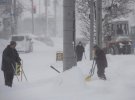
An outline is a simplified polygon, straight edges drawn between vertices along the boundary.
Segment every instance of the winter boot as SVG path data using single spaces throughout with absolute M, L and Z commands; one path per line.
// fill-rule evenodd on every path
M 100 76 L 99 78 L 103 80 L 107 80 L 105 75 Z

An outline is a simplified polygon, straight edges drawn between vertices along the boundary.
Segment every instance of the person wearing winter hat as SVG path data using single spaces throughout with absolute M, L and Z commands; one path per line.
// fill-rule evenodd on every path
M 2 63 L 1 70 L 2 70 L 4 74 L 5 84 L 7 86 L 12 87 L 13 80 L 15 72 L 15 66 L 17 62 L 20 66 L 21 63 L 20 62 L 21 60 L 17 51 L 15 48 L 16 46 L 16 42 L 15 41 L 11 41 L 9 45 L 4 49 L 2 56 Z
M 77 46 L 76 45 L 76 50 L 77 62 L 82 60 L 83 54 L 85 51 L 84 47 L 83 46 L 81 41 L 80 40 Z
M 106 80 L 105 69 L 108 65 L 107 62 L 106 55 L 102 49 L 97 45 L 96 44 L 93 48 L 94 52 L 94 60 L 96 61 L 97 67 L 97 74 L 100 79 Z

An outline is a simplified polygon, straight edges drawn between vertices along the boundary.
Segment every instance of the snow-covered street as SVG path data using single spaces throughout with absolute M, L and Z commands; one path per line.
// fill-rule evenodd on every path
M 89 99 L 96 100 L 134 100 L 135 98 L 134 92 L 135 92 L 135 55 L 117 55 L 115 56 L 111 55 L 107 55 L 108 62 L 109 66 L 106 70 L 107 81 L 99 80 L 95 70 L 95 73 L 91 80 L 92 81 L 87 82 L 83 79 L 87 76 L 93 62 L 88 60 L 88 47 L 86 47 L 86 51 L 87 59 L 83 58 L 83 61 L 78 63 L 78 66 L 71 69 L 65 72 L 58 73 L 49 67 L 50 65 L 54 65 L 55 67 L 61 71 L 62 71 L 62 62 L 57 62 L 56 64 L 56 51 L 61 51 L 62 49 L 62 38 L 53 38 L 54 46 L 48 46 L 45 44 L 38 41 L 34 41 L 34 51 L 31 53 L 25 53 L 27 54 L 21 53 L 20 56 L 23 61 L 23 65 L 25 73 L 28 79 L 28 81 L 26 81 L 23 76 L 23 81 L 18 82 L 16 77 L 14 77 L 14 83 L 12 88 L 6 87 L 4 84 L 3 73 L 4 72 L 0 71 L 0 99 L 3 100 L 91 100 Z M 3 52 L 0 52 L 0 56 L 1 54 Z
M 0 100 L 135 100 L 135 0 L 0 0 Z

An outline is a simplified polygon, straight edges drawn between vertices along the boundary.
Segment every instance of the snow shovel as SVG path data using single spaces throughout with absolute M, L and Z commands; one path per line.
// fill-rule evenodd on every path
M 27 82 L 28 80 L 24 71 L 23 66 L 21 63 L 20 67 L 24 76 L 26 80 Z M 21 78 L 21 80 L 22 80 L 22 79 Z
M 94 75 L 95 68 L 96 64 L 94 60 L 93 61 L 92 68 L 90 70 L 89 74 L 85 79 L 86 81 L 90 81 L 92 76 Z
M 50 67 L 56 71 L 56 72 L 60 73 L 60 71 L 55 68 L 55 67 L 51 65 Z

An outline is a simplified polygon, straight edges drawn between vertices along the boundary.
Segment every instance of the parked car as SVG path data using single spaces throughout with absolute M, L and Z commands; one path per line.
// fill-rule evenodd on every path
M 115 38 L 109 42 L 108 41 L 108 46 L 111 54 L 133 54 L 133 45 L 132 41 L 129 36 L 119 36 Z
M 33 50 L 33 43 L 32 38 L 28 35 L 12 35 L 11 38 L 11 40 L 16 41 L 17 45 L 16 48 L 18 52 L 26 52 L 26 53 L 34 51 Z
M 114 55 L 123 54 L 134 54 L 134 48 L 133 44 L 134 42 L 132 37 L 131 39 L 131 36 L 129 32 L 129 23 L 128 19 L 122 19 L 124 18 L 118 19 L 120 18 L 116 19 L 118 18 L 114 19 L 109 22 L 109 27 L 108 25 L 109 31 L 108 29 L 108 34 L 104 35 L 104 38 L 102 44 L 103 42 L 103 48 L 106 53 L 109 53 Z

